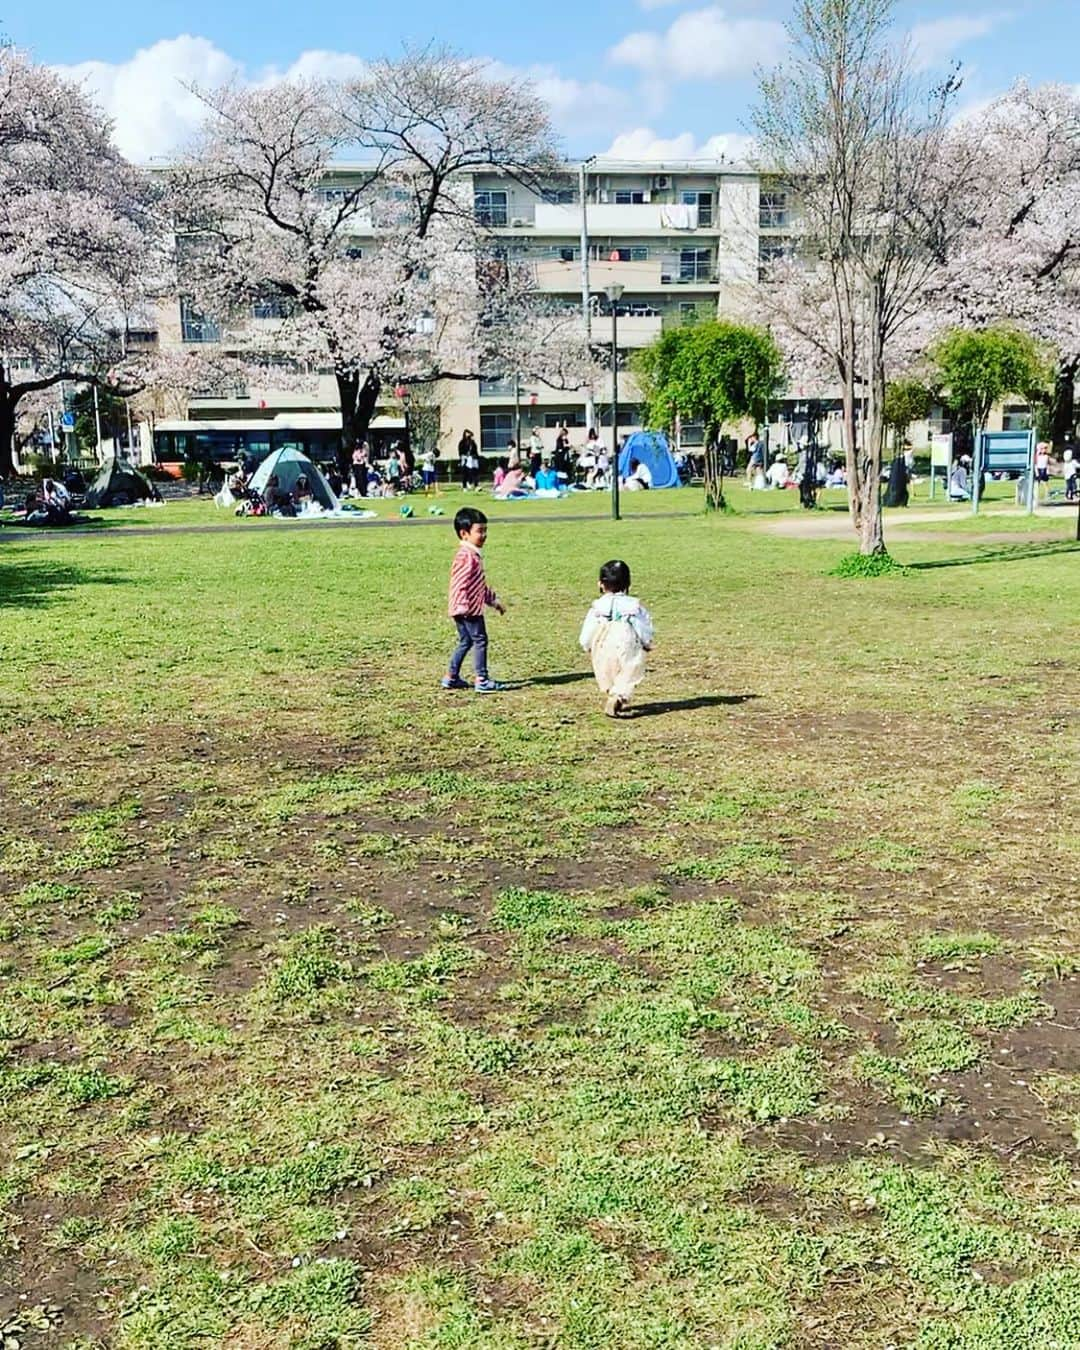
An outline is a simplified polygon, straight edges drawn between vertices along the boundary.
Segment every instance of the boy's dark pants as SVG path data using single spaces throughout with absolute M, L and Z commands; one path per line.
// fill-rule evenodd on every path
M 485 618 L 481 616 L 456 616 L 454 620 L 457 628 L 459 640 L 450 662 L 449 673 L 452 678 L 459 678 L 462 664 L 469 651 L 472 650 L 476 679 L 483 681 L 488 680 L 487 657 L 488 639 Z

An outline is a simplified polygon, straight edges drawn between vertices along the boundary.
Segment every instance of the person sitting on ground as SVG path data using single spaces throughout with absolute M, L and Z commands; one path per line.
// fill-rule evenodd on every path
M 507 463 L 508 469 L 513 470 L 520 468 L 522 463 L 521 455 L 518 448 L 516 440 L 511 437 L 507 444 Z
M 527 495 L 525 488 L 525 475 L 521 467 L 510 467 L 506 471 L 502 480 L 494 495 L 503 500 L 510 497 L 519 497 Z
M 630 464 L 630 475 L 623 480 L 623 487 L 628 491 L 649 490 L 652 486 L 652 472 L 644 462 L 632 458 Z
M 829 472 L 825 480 L 824 486 L 828 488 L 843 488 L 847 486 L 847 482 L 846 467 L 842 464 L 836 464 Z
M 497 464 L 493 474 L 493 489 L 497 496 L 498 491 L 504 480 L 507 472 L 506 461 L 501 459 Z
M 950 474 L 948 488 L 949 501 L 963 501 L 970 500 L 971 493 L 967 466 L 971 462 L 967 456 L 962 456 L 954 465 Z
M 557 473 L 547 460 L 542 460 L 542 466 L 535 477 L 535 487 L 538 492 L 558 491 L 559 484 Z
M 277 474 L 270 474 L 262 494 L 267 514 L 288 517 L 296 517 L 296 509 L 291 494 L 281 486 L 280 480 Z
M 768 470 L 766 476 L 769 486 L 775 488 L 785 488 L 791 480 L 790 469 L 782 453 L 779 453 Z
M 294 498 L 297 508 L 301 511 L 311 506 L 315 499 L 307 476 L 302 474 L 297 477 L 294 492 Z
M 328 467 L 325 474 L 327 484 L 334 496 L 340 498 L 344 487 L 344 481 L 341 473 L 335 463 L 331 463 Z
M 64 484 L 51 478 L 46 478 L 43 483 L 43 497 L 45 504 L 61 514 L 70 514 L 71 508 L 71 495 Z

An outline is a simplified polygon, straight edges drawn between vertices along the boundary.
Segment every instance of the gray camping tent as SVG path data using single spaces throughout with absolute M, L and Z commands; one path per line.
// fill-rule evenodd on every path
M 276 474 L 280 488 L 288 492 L 294 492 L 297 480 L 302 476 L 306 476 L 314 499 L 328 511 L 340 510 L 340 503 L 331 490 L 324 476 L 314 463 L 300 450 L 287 447 L 272 453 L 264 460 L 253 476 L 249 485 L 253 490 L 263 493 L 270 476 Z
M 144 500 L 161 501 L 161 495 L 156 487 L 141 473 L 130 464 L 114 458 L 105 462 L 96 478 L 85 494 L 85 505 L 92 509 L 129 505 Z

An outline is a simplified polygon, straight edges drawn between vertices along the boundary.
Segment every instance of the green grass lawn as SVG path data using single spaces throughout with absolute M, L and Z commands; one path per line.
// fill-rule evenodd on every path
M 628 521 L 544 520 L 560 503 L 495 506 L 487 568 L 511 610 L 491 622 L 494 673 L 512 687 L 489 699 L 437 689 L 453 633 L 444 611 L 451 528 L 283 529 L 37 537 L 0 533 L 0 1343 L 85 1350 L 403 1348 L 680 1350 L 913 1346 L 926 1350 L 1037 1350 L 1080 1345 L 1080 998 L 1077 668 L 1080 560 L 1070 520 L 1007 521 L 1014 543 L 984 542 L 943 506 L 944 541 L 894 540 L 905 570 L 870 581 L 831 577 L 848 541 L 783 537 L 757 511 L 797 511 L 791 495 L 732 492 L 738 516 L 705 519 L 698 494 L 639 494 Z M 658 624 L 658 646 L 634 717 L 607 721 L 575 637 L 601 561 L 624 555 Z M 214 519 L 198 501 L 153 513 L 154 525 Z

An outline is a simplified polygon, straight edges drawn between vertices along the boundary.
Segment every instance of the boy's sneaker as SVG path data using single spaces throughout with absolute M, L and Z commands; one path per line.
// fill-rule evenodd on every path
M 475 692 L 482 694 L 487 694 L 504 691 L 506 685 L 491 679 L 481 681 L 477 681 L 474 686 Z
M 470 688 L 469 684 L 463 679 L 456 677 L 447 676 L 442 678 L 441 683 L 441 687 L 446 690 L 465 690 Z

